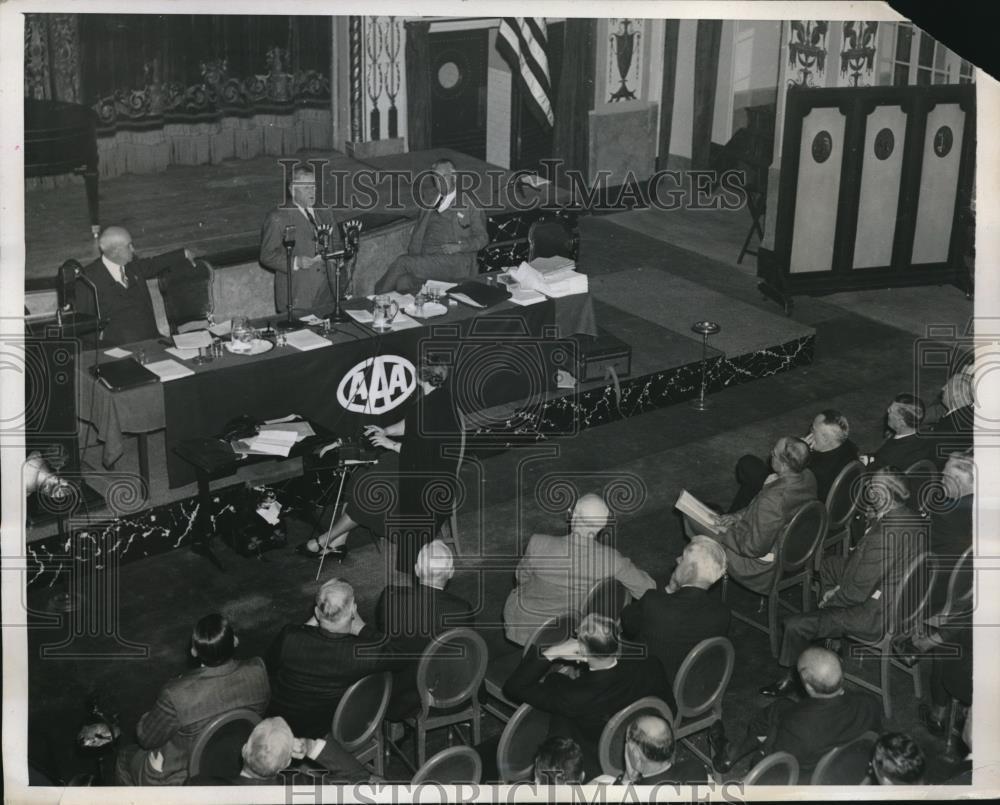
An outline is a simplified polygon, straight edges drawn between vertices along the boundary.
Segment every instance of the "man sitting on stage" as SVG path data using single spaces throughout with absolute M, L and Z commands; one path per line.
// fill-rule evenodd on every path
M 82 269 L 83 275 L 93 286 L 81 281 L 78 285 L 77 304 L 79 312 L 100 317 L 108 323 L 100 333 L 99 342 L 100 347 L 108 347 L 160 337 L 147 282 L 179 261 L 186 260 L 193 264 L 194 256 L 190 249 L 177 249 L 152 258 L 137 258 L 130 233 L 121 226 L 108 226 L 100 235 L 98 241 L 101 257 Z
M 333 252 L 342 248 L 336 218 L 332 209 L 321 205 L 317 207 L 317 187 L 315 173 L 311 165 L 296 165 L 292 172 L 291 182 L 288 187 L 292 203 L 271 210 L 264 221 L 261 237 L 260 264 L 275 273 L 274 282 L 275 307 L 279 313 L 285 313 L 287 304 L 287 263 L 285 245 L 285 234 L 288 227 L 294 227 L 292 254 L 292 301 L 293 315 L 314 311 L 326 314 L 334 305 L 332 273 L 329 277 L 322 255 L 317 252 L 318 232 L 321 227 L 329 231 L 329 249 Z
M 407 252 L 392 263 L 385 274 L 376 284 L 376 293 L 395 291 L 402 293 L 416 293 L 428 279 L 457 282 L 474 277 L 477 272 L 476 254 L 488 243 L 485 212 L 474 205 L 471 195 L 457 196 L 454 164 L 445 158 L 432 164 L 440 196 L 432 208 L 422 209 L 412 232 Z

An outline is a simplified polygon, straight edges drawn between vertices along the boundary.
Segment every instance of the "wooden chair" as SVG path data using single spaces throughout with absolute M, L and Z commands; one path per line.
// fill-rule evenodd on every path
M 830 548 L 839 547 L 841 556 L 846 556 L 851 544 L 851 526 L 861 498 L 861 488 L 864 466 L 860 461 L 854 460 L 844 466 L 832 483 L 825 502 L 828 518 L 828 527 L 826 536 L 815 554 L 815 571 L 818 575 L 822 558 Z
M 197 259 L 193 266 L 186 260 L 179 260 L 157 277 L 157 286 L 163 302 L 164 313 L 171 333 L 180 333 L 193 329 L 201 329 L 206 327 L 214 310 L 213 286 L 214 282 L 214 269 L 205 259 Z
M 921 459 L 905 469 L 906 484 L 910 493 L 909 506 L 914 512 L 926 514 L 929 506 L 945 496 L 945 491 L 940 482 L 941 473 L 933 460 L 929 459 Z
M 622 611 L 631 599 L 631 595 L 625 586 L 614 577 L 606 577 L 595 583 L 589 592 L 581 608 L 581 620 L 589 614 L 599 614 L 614 620 L 618 620 Z
M 461 557 L 462 553 L 459 540 L 458 523 L 458 508 L 462 497 L 461 492 L 461 471 L 465 458 L 467 437 L 465 420 L 460 412 L 458 417 L 459 423 L 460 439 L 456 454 L 452 452 L 453 448 L 445 446 L 445 455 L 455 455 L 457 459 L 455 470 L 455 485 L 450 514 L 444 525 L 447 529 L 447 537 L 442 533 L 439 537 L 450 546 L 456 557 Z
M 542 217 L 531 224 L 528 233 L 529 250 L 528 257 L 529 262 L 539 257 L 550 257 L 559 256 L 577 260 L 579 245 L 579 235 L 575 233 L 567 221 L 560 218 Z
M 823 755 L 816 765 L 811 778 L 811 785 L 860 785 L 867 776 L 874 746 L 879 737 L 876 733 L 869 731 L 849 743 L 833 748 Z
M 424 763 L 412 778 L 411 785 L 434 783 L 442 785 L 454 785 L 463 783 L 477 784 L 481 781 L 482 769 L 481 759 L 474 749 L 466 746 L 448 747 L 437 753 Z
M 974 570 L 972 546 L 961 554 L 952 568 L 948 578 L 945 600 L 940 611 L 932 614 L 926 619 L 926 623 L 933 628 L 942 628 L 955 619 L 971 614 L 974 607 Z M 930 582 L 932 591 L 936 585 L 938 571 L 935 570 Z
M 638 716 L 647 714 L 656 715 L 663 718 L 673 730 L 675 717 L 669 706 L 659 697 L 648 696 L 634 702 L 621 710 L 610 719 L 602 732 L 598 747 L 598 752 L 602 773 L 616 777 L 624 771 L 624 750 L 627 730 L 629 726 Z
M 890 668 L 895 667 L 907 673 L 913 681 L 914 693 L 917 698 L 922 698 L 921 663 L 911 667 L 899 661 L 894 655 L 893 643 L 898 639 L 916 634 L 924 627 L 930 598 L 930 588 L 926 578 L 927 554 L 921 553 L 910 564 L 888 608 L 888 617 L 885 632 L 881 638 L 875 641 L 864 640 L 848 634 L 847 639 L 852 642 L 863 657 L 870 654 L 878 657 L 880 666 L 880 684 L 876 685 L 859 676 L 845 672 L 844 679 L 881 696 L 885 718 L 892 718 L 890 683 Z
M 188 778 L 200 775 L 222 778 L 238 777 L 242 769 L 242 748 L 254 728 L 261 720 L 260 714 L 244 707 L 221 714 L 209 722 L 201 731 L 195 740 L 190 753 L 188 765 Z
M 799 765 L 797 759 L 788 752 L 774 752 L 760 760 L 747 774 L 742 781 L 744 785 L 779 785 L 783 786 L 796 785 L 799 778 Z
M 481 709 L 478 692 L 486 671 L 488 655 L 486 644 L 481 636 L 471 628 L 459 628 L 447 631 L 435 638 L 427 647 L 418 663 L 416 674 L 416 683 L 421 705 L 417 715 L 403 722 L 416 731 L 416 767 L 422 767 L 426 760 L 426 732 L 445 727 L 449 728 L 449 741 L 457 724 L 471 723 L 473 745 L 481 743 Z M 396 749 L 395 745 L 389 740 L 390 748 Z
M 813 558 L 823 540 L 827 530 L 828 517 L 825 505 L 817 501 L 810 501 L 797 510 L 776 541 L 774 562 L 775 568 L 772 585 L 767 597 L 767 624 L 762 624 L 755 618 L 745 615 L 734 609 L 733 616 L 753 627 L 769 634 L 772 656 L 778 657 L 780 644 L 778 616 L 781 606 L 793 612 L 805 612 L 811 609 Z M 798 609 L 780 597 L 782 592 L 798 585 L 802 587 L 802 607 Z M 723 602 L 727 597 L 728 577 L 724 577 L 722 591 Z
M 538 748 L 547 738 L 552 715 L 524 703 L 511 716 L 501 734 L 497 750 L 497 767 L 501 783 L 508 784 L 532 779 L 534 763 Z
M 340 700 L 333 717 L 331 732 L 334 739 L 348 752 L 353 753 L 359 762 L 369 764 L 378 777 L 384 776 L 385 741 L 382 726 L 392 691 L 392 673 L 384 672 L 365 677 L 351 685 Z
M 717 637 L 702 641 L 693 648 L 683 662 L 674 680 L 673 691 L 678 710 L 674 722 L 675 738 L 680 741 L 704 763 L 711 768 L 712 762 L 708 754 L 703 752 L 691 741 L 690 737 L 707 729 L 722 719 L 722 701 L 732 675 L 735 661 L 735 650 L 729 638 Z
M 484 690 L 486 694 L 486 701 L 483 706 L 486 711 L 503 722 L 507 722 L 511 715 L 507 710 L 513 711 L 519 708 L 517 704 L 507 699 L 502 692 L 503 685 L 532 646 L 537 645 L 543 649 L 568 639 L 574 634 L 580 619 L 577 613 L 573 612 L 551 618 L 539 626 L 531 636 L 521 652 L 514 651 L 504 654 L 488 663 L 484 679 Z M 496 706 L 491 700 L 497 700 L 506 710 Z

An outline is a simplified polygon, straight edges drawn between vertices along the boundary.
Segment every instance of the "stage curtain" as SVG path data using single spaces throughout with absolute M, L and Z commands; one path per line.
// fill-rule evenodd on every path
M 657 169 L 667 169 L 672 129 L 672 122 L 674 107 L 676 76 L 678 34 L 680 21 L 667 19 L 665 23 L 662 80 L 662 88 L 660 112 L 660 131 L 657 152 Z
M 692 134 L 692 167 L 696 169 L 705 169 L 709 167 L 710 148 L 714 111 L 722 28 L 722 20 L 699 20 L 697 24 L 695 59 L 693 127 Z
M 408 150 L 413 151 L 430 149 L 431 137 L 431 87 L 429 41 L 430 22 L 406 22 L 405 64 L 406 74 L 408 132 Z
M 593 109 L 596 48 L 596 20 L 570 18 L 565 21 L 565 36 L 562 52 L 562 68 L 556 95 L 554 115 L 553 152 L 554 157 L 563 161 L 563 167 L 580 171 L 589 180 L 589 112 Z

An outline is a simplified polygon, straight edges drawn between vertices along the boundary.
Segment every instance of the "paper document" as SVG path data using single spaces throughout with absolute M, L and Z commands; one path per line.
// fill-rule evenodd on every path
M 132 354 L 131 352 L 120 348 L 115 347 L 107 350 L 103 353 L 113 358 L 123 358 L 128 356 Z
M 294 432 L 296 437 L 294 442 L 299 443 L 308 437 L 316 434 L 310 422 L 299 422 L 290 422 L 278 423 L 270 425 L 267 424 L 260 426 L 259 430 L 262 434 L 266 432 L 269 434 L 278 431 L 283 431 Z
M 313 314 L 308 314 L 308 315 L 300 317 L 300 321 L 306 324 L 311 325 L 315 325 L 320 324 L 323 320 L 315 315 Z
M 206 329 L 187 333 L 179 333 L 173 336 L 175 346 L 179 349 L 188 350 L 201 348 L 210 346 L 212 343 L 212 336 Z
M 182 360 L 191 360 L 198 356 L 199 349 L 182 349 L 175 347 L 169 347 L 164 350 L 170 354 Z
M 269 430 L 262 432 L 255 436 L 234 442 L 231 445 L 234 451 L 245 454 L 272 455 L 287 457 L 297 440 L 297 432 L 289 430 Z
M 392 322 L 390 328 L 393 332 L 407 329 L 416 328 L 421 326 L 420 322 L 409 316 L 401 312 L 399 312 Z
M 194 371 L 171 359 L 166 359 L 160 361 L 152 362 L 145 365 L 147 369 L 155 374 L 159 377 L 161 382 L 165 382 L 193 375 Z
M 449 295 L 451 298 L 473 307 L 483 309 L 485 306 L 477 302 L 466 295 L 461 293 L 453 293 Z
M 717 513 L 711 509 L 685 490 L 682 490 L 675 504 L 676 508 L 700 526 L 713 534 L 718 534 L 722 532 L 714 524 Z
M 370 324 L 373 320 L 373 314 L 371 311 L 360 309 L 345 309 L 344 312 L 357 322 L 361 324 Z
M 283 417 L 275 418 L 264 421 L 263 425 L 271 425 L 275 424 L 293 422 L 301 420 L 301 416 L 294 413 Z
M 332 346 L 332 342 L 315 333 L 310 330 L 299 330 L 287 333 L 286 337 L 286 341 L 288 345 L 302 351 L 307 351 L 319 348 Z
M 210 333 L 218 337 L 223 337 L 229 335 L 231 332 L 231 320 L 223 320 L 225 321 L 215 324 L 208 329 Z
M 521 306 L 527 306 L 539 303 L 545 301 L 546 296 L 540 292 L 528 289 L 519 288 L 512 291 L 511 303 Z
M 549 257 L 537 257 L 529 263 L 535 270 L 544 275 L 549 275 L 567 269 L 571 269 L 575 268 L 575 261 L 570 258 L 562 256 L 553 256 Z
M 439 295 L 445 295 L 451 288 L 455 287 L 456 283 L 431 279 L 426 281 L 422 289 L 423 293 L 427 294 L 431 292 L 435 292 Z

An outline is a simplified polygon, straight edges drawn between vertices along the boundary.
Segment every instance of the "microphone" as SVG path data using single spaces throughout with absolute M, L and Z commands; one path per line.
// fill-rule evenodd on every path
M 293 225 L 288 225 L 284 227 L 282 241 L 282 245 L 287 249 L 294 248 L 296 241 L 296 227 Z

